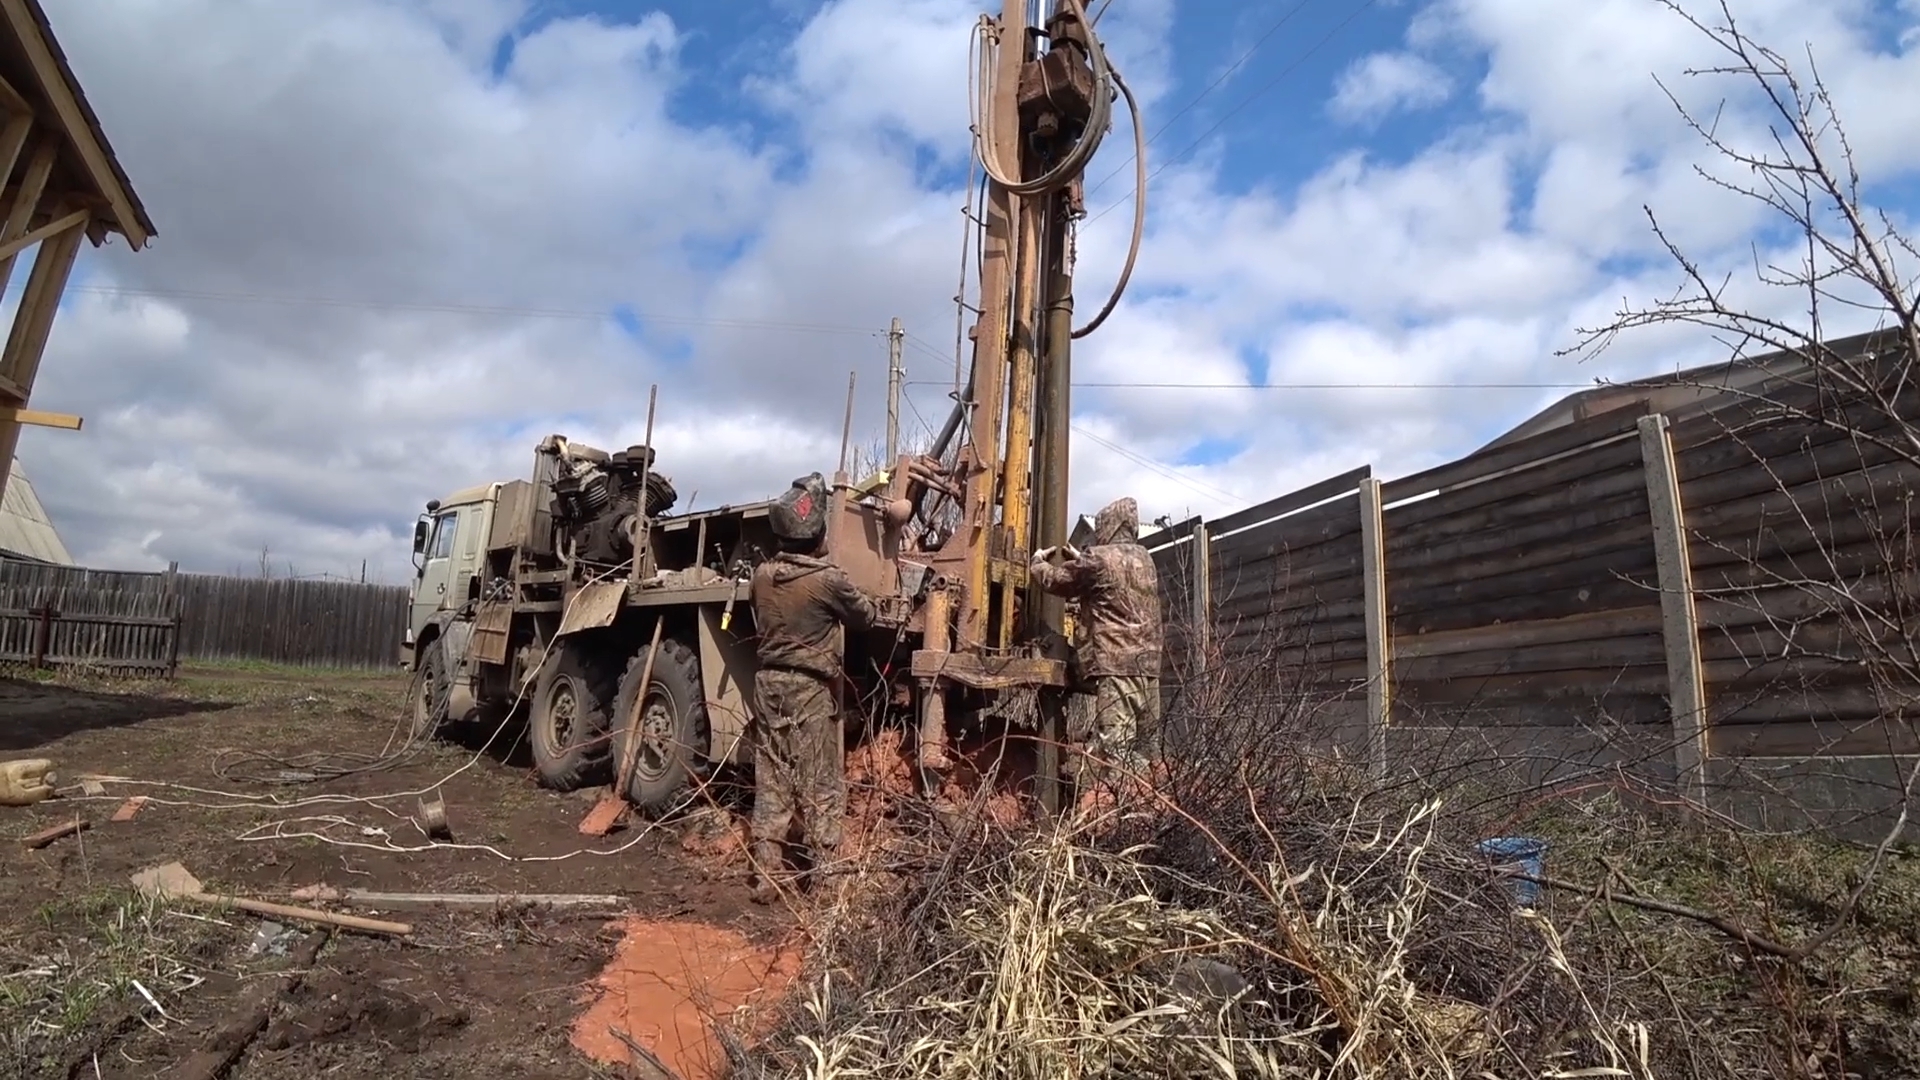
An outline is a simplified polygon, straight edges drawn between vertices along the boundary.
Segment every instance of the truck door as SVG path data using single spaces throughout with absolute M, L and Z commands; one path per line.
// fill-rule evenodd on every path
M 418 641 L 420 631 L 431 616 L 447 604 L 454 561 L 456 533 L 461 513 L 457 508 L 440 512 L 434 519 L 423 562 L 415 588 L 410 616 L 410 641 Z

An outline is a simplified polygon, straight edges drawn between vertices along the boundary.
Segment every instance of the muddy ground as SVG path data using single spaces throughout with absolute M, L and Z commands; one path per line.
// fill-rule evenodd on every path
M 0 901 L 9 929 L 0 944 L 0 1075 L 24 1077 L 156 1077 L 188 1058 L 270 986 L 306 931 L 296 925 L 261 951 L 251 951 L 268 919 L 186 903 L 156 903 L 129 886 L 132 873 L 178 859 L 210 890 L 288 901 L 290 892 L 314 885 L 384 891 L 620 894 L 627 917 L 689 934 L 773 949 L 790 931 L 783 911 L 746 904 L 744 870 L 723 858 L 689 854 L 683 829 L 626 829 L 594 842 L 576 831 L 596 792 L 557 794 L 538 788 L 517 751 L 435 744 L 393 768 L 335 779 L 301 779 L 317 770 L 365 763 L 395 738 L 406 677 L 206 668 L 166 685 L 0 675 L 0 759 L 51 757 L 67 784 L 82 773 L 113 776 L 104 798 L 63 798 L 28 808 L 0 808 Z M 448 911 L 395 907 L 376 916 L 413 922 L 408 940 L 337 932 L 297 991 L 279 996 L 268 1025 L 226 1075 L 250 1080 L 319 1077 L 592 1077 L 629 1075 L 623 1066 L 593 1061 L 575 1044 L 619 1047 L 611 1032 L 581 1032 L 625 926 L 614 911 Z M 431 846 L 410 819 L 416 800 L 390 795 L 425 788 L 453 775 L 441 789 L 458 846 Z M 600 1006 L 590 1024 L 625 1013 L 642 1043 L 673 1040 L 635 1005 Z M 17 839 L 78 815 L 91 821 L 90 830 L 29 851 Z M 150 798 L 131 821 L 113 822 L 113 813 L 133 794 Z

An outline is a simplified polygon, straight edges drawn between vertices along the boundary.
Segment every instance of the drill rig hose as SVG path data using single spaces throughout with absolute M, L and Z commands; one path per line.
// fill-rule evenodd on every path
M 994 73 L 998 49 L 1006 46 L 991 29 L 991 20 L 983 18 L 978 32 L 981 36 L 977 74 L 979 91 L 972 103 L 976 111 L 973 121 L 977 154 L 987 175 L 1003 188 L 1017 196 L 1041 195 L 1060 189 L 1081 174 L 1097 150 L 1111 124 L 1111 103 L 1115 95 L 1111 70 L 1102 44 L 1094 33 L 1081 0 L 1061 0 L 1085 29 L 1094 85 L 1090 113 L 1082 137 L 1047 173 L 1027 182 L 1008 172 L 998 160 L 992 104 L 994 97 Z M 1010 27 L 998 27 L 998 34 L 1008 34 Z

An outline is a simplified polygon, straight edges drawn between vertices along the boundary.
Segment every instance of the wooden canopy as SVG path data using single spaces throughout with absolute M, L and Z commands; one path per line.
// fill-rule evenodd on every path
M 78 427 L 76 419 L 29 412 L 26 408 L 56 311 L 83 238 L 98 246 L 117 233 L 135 250 L 142 249 L 156 232 L 62 52 L 39 0 L 0 0 L 0 173 L 6 178 L 0 194 L 0 287 L 11 285 L 18 258 L 32 248 L 35 253 L 0 359 L 0 491 L 5 488 L 22 422 L 51 422 L 55 426 Z

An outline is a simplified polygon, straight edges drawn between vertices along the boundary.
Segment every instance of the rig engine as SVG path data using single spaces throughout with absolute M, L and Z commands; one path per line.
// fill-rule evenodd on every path
M 633 552 L 633 533 L 641 508 L 641 488 L 645 487 L 645 514 L 650 518 L 661 516 L 675 504 L 678 495 L 670 479 L 652 471 L 652 451 L 638 445 L 610 454 L 591 447 L 551 439 L 541 450 L 554 456 L 552 518 L 561 549 L 577 560 L 611 566 L 629 559 Z

